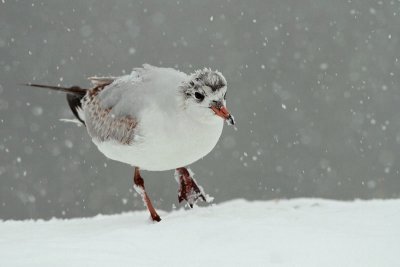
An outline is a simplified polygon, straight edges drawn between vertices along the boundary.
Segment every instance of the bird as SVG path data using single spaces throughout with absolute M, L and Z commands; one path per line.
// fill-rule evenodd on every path
M 29 83 L 24 85 L 59 91 L 66 93 L 67 102 L 73 114 L 81 125 L 85 125 L 88 134 L 100 152 L 110 159 L 131 165 L 134 169 L 133 176 L 133 187 L 141 197 L 150 214 L 152 221 L 159 222 L 161 219 L 154 207 L 146 191 L 141 170 L 156 171 L 175 170 L 175 177 L 179 185 L 178 194 L 178 202 L 186 201 L 191 208 L 197 200 L 207 201 L 207 196 L 202 187 L 198 185 L 193 176 L 193 172 L 186 167 L 204 157 L 213 150 L 222 133 L 224 121 L 231 125 L 235 125 L 235 120 L 226 107 L 227 81 L 221 72 L 208 68 L 200 69 L 192 73 L 187 74 L 173 68 L 159 67 L 145 64 L 140 67 L 134 68 L 130 74 L 121 76 L 99 77 L 88 77 L 92 84 L 88 89 L 78 86 L 66 87 Z

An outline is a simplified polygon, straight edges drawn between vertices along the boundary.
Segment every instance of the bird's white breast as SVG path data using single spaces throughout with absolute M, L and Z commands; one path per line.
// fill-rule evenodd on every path
M 111 141 L 107 142 L 96 143 L 100 151 L 104 153 L 109 158 L 148 170 L 155 171 L 159 171 L 173 169 L 189 165 L 207 155 L 215 146 L 218 141 L 223 129 L 223 121 L 213 124 L 201 124 L 185 116 L 167 117 L 161 113 L 152 113 L 142 117 L 138 136 L 132 145 L 122 145 Z

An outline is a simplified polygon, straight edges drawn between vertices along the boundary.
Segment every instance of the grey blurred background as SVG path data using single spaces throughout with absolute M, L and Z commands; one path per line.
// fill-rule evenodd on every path
M 236 117 L 238 131 L 226 126 L 216 148 L 206 157 L 191 166 L 198 181 L 217 203 L 236 198 L 255 200 L 301 197 L 318 197 L 339 199 L 372 198 L 396 198 L 400 196 L 399 163 L 400 159 L 400 75 L 399 47 L 400 1 L 340 1 L 280 0 L 272 1 L 206 0 L 112 1 L 100 0 L 43 1 L 1 0 L 0 5 L 0 219 L 13 219 L 90 216 L 101 213 L 107 214 L 144 209 L 141 200 L 132 193 L 132 167 L 106 159 L 91 142 L 83 128 L 58 120 L 72 117 L 63 94 L 18 86 L 23 82 L 88 86 L 87 75 L 121 75 L 144 63 L 175 68 L 188 72 L 207 66 L 222 71 L 229 82 L 228 107 Z M 172 172 L 143 172 L 147 188 L 157 208 L 171 210 L 177 203 L 177 186 Z

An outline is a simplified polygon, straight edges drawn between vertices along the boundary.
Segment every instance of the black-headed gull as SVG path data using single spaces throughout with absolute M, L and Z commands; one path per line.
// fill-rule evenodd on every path
M 140 174 L 140 169 L 152 171 L 160 171 L 174 169 L 177 180 L 180 186 L 178 198 L 180 202 L 185 199 L 191 207 L 198 198 L 207 201 L 207 196 L 192 178 L 193 174 L 185 167 L 205 156 L 213 149 L 221 135 L 224 121 L 234 125 L 234 118 L 228 111 L 226 107 L 226 98 L 227 84 L 225 78 L 220 72 L 207 69 L 199 70 L 189 75 L 171 68 L 156 67 L 145 64 L 142 68 L 136 68 L 128 75 L 117 77 L 89 77 L 93 84 L 92 89 L 86 89 L 76 86 L 67 88 L 63 87 L 32 84 L 27 85 L 66 92 L 68 103 L 73 113 L 80 122 L 85 125 L 88 133 L 99 150 L 108 158 L 129 164 L 135 168 L 133 179 L 135 189 L 141 196 L 150 213 L 152 220 L 157 221 L 161 220 L 154 208 L 145 190 L 144 182 Z

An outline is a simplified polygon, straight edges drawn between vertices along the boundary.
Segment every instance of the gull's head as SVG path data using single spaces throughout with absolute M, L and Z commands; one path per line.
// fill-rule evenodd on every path
M 182 91 L 184 98 L 184 107 L 192 117 L 205 123 L 217 123 L 224 119 L 228 124 L 233 125 L 235 124 L 234 118 L 229 112 L 226 107 L 226 103 L 227 83 L 225 77 L 220 72 L 207 69 L 203 69 L 191 74 L 189 80 L 182 85 Z

